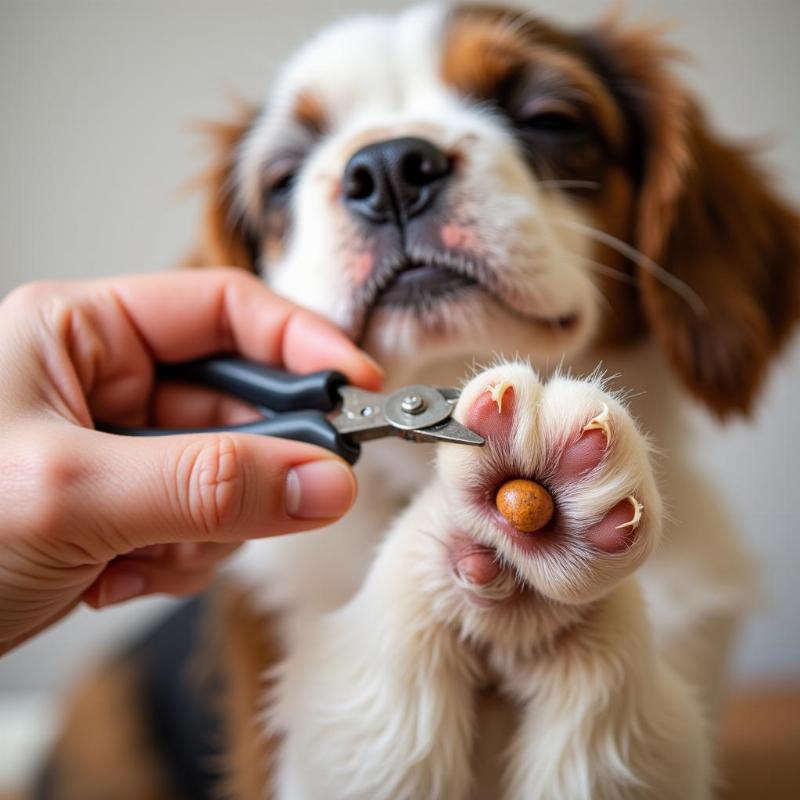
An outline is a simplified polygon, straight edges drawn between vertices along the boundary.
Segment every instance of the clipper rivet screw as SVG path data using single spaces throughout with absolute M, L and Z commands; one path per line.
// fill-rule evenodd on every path
M 410 414 L 418 414 L 425 410 L 426 405 L 422 397 L 416 394 L 412 394 L 404 397 L 401 402 L 401 408 L 403 412 Z

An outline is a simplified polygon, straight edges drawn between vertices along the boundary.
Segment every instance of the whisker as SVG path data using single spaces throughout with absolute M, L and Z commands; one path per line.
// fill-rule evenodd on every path
M 592 267 L 593 271 L 608 276 L 625 284 L 636 286 L 637 282 L 634 276 L 617 269 L 601 262 L 596 261 L 584 256 L 578 255 L 579 258 Z
M 684 300 L 699 317 L 707 314 L 707 307 L 697 293 L 687 284 L 674 276 L 653 260 L 627 243 L 603 231 L 576 221 L 563 218 L 555 218 L 556 223 L 581 231 L 594 240 L 606 245 L 635 263 L 650 273 L 660 282 Z

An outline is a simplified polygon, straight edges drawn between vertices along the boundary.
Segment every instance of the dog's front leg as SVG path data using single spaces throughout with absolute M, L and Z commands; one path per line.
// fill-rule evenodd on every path
M 432 582 L 428 564 L 438 559 L 441 546 L 434 535 L 429 535 L 429 512 L 439 498 L 427 491 L 402 515 L 386 539 L 362 588 L 347 605 L 318 619 L 295 643 L 294 651 L 280 669 L 273 709 L 273 727 L 283 735 L 277 797 L 281 800 L 383 800 L 442 798 L 457 800 L 466 796 L 471 782 L 469 759 L 472 737 L 474 664 L 455 631 L 432 613 L 438 587 Z
M 569 636 L 527 666 L 517 664 L 507 678 L 506 689 L 524 708 L 514 743 L 504 800 L 686 800 L 705 800 L 710 797 L 709 746 L 699 706 L 686 684 L 657 654 L 637 582 L 631 577 L 594 607 Z
M 521 714 L 499 796 L 507 800 L 615 800 L 625 798 L 656 800 L 697 800 L 707 797 L 709 782 L 708 744 L 697 702 L 656 650 L 635 572 L 655 546 L 661 525 L 661 506 L 644 439 L 624 405 L 597 381 L 556 377 L 544 384 L 525 365 L 505 364 L 477 376 L 464 390 L 455 413 L 488 440 L 484 449 L 440 448 L 438 471 L 450 494 L 450 545 L 462 599 L 459 618 L 465 634 L 476 643 L 499 690 Z M 515 476 L 539 481 L 553 496 L 556 512 L 545 526 L 531 534 L 511 527 L 496 507 L 497 487 Z

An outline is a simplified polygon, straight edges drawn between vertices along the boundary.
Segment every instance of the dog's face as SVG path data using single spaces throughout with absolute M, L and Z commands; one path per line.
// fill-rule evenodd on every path
M 450 11 L 426 5 L 392 17 L 361 17 L 342 22 L 313 39 L 288 63 L 264 109 L 225 131 L 227 150 L 216 175 L 204 260 L 226 260 L 259 270 L 278 292 L 329 317 L 393 370 L 443 359 L 482 359 L 496 352 L 521 353 L 540 363 L 569 358 L 593 344 L 629 342 L 650 326 L 688 387 L 720 413 L 748 407 L 765 367 L 798 314 L 796 219 L 769 191 L 741 153 L 712 139 L 692 101 L 666 70 L 667 52 L 645 31 L 621 31 L 613 21 L 586 32 L 566 33 L 519 12 L 469 6 Z
M 564 53 L 544 50 L 517 75 L 473 75 L 471 62 L 488 43 L 469 42 L 436 8 L 423 6 L 396 18 L 359 18 L 341 24 L 314 41 L 290 63 L 270 108 L 251 130 L 242 147 L 238 170 L 243 209 L 265 235 L 259 244 L 266 255 L 265 274 L 278 291 L 331 318 L 385 361 L 452 354 L 461 357 L 515 349 L 555 358 L 584 344 L 597 328 L 598 301 L 582 226 L 589 223 L 579 202 L 561 187 L 586 184 L 595 193 L 611 164 L 614 135 L 622 126 L 612 108 L 607 120 L 596 106 L 608 98 L 591 98 L 585 71 L 574 79 L 564 68 Z M 291 220 L 283 236 L 270 236 L 287 214 Z

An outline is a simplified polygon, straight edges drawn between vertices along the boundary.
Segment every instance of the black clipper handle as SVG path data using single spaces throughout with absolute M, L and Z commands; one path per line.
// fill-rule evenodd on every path
M 226 432 L 248 433 L 294 440 L 320 446 L 340 456 L 352 465 L 358 460 L 361 446 L 340 433 L 324 414 L 337 408 L 341 400 L 338 389 L 347 384 L 347 378 L 341 373 L 329 369 L 305 375 L 295 375 L 279 369 L 236 358 L 213 357 L 180 364 L 158 366 L 157 378 L 202 385 L 218 389 L 261 408 L 268 416 L 261 420 L 240 425 L 201 429 L 170 429 L 117 427 L 97 423 L 97 430 L 123 435 L 144 436 L 159 436 L 189 433 Z
M 157 375 L 161 379 L 200 384 L 219 389 L 257 406 L 261 406 L 278 413 L 306 410 L 331 411 L 340 403 L 339 389 L 348 382 L 344 374 L 331 370 L 324 370 L 305 375 L 295 375 L 282 370 L 242 359 L 223 357 L 213 357 L 176 365 L 159 365 Z
M 223 432 L 255 434 L 293 440 L 320 446 L 338 455 L 352 465 L 356 463 L 360 455 L 361 449 L 359 444 L 342 435 L 322 413 L 315 411 L 298 411 L 239 425 L 196 429 L 171 429 L 118 427 L 97 423 L 97 429 L 104 432 L 122 435 L 137 436 L 160 436 L 182 434 Z

